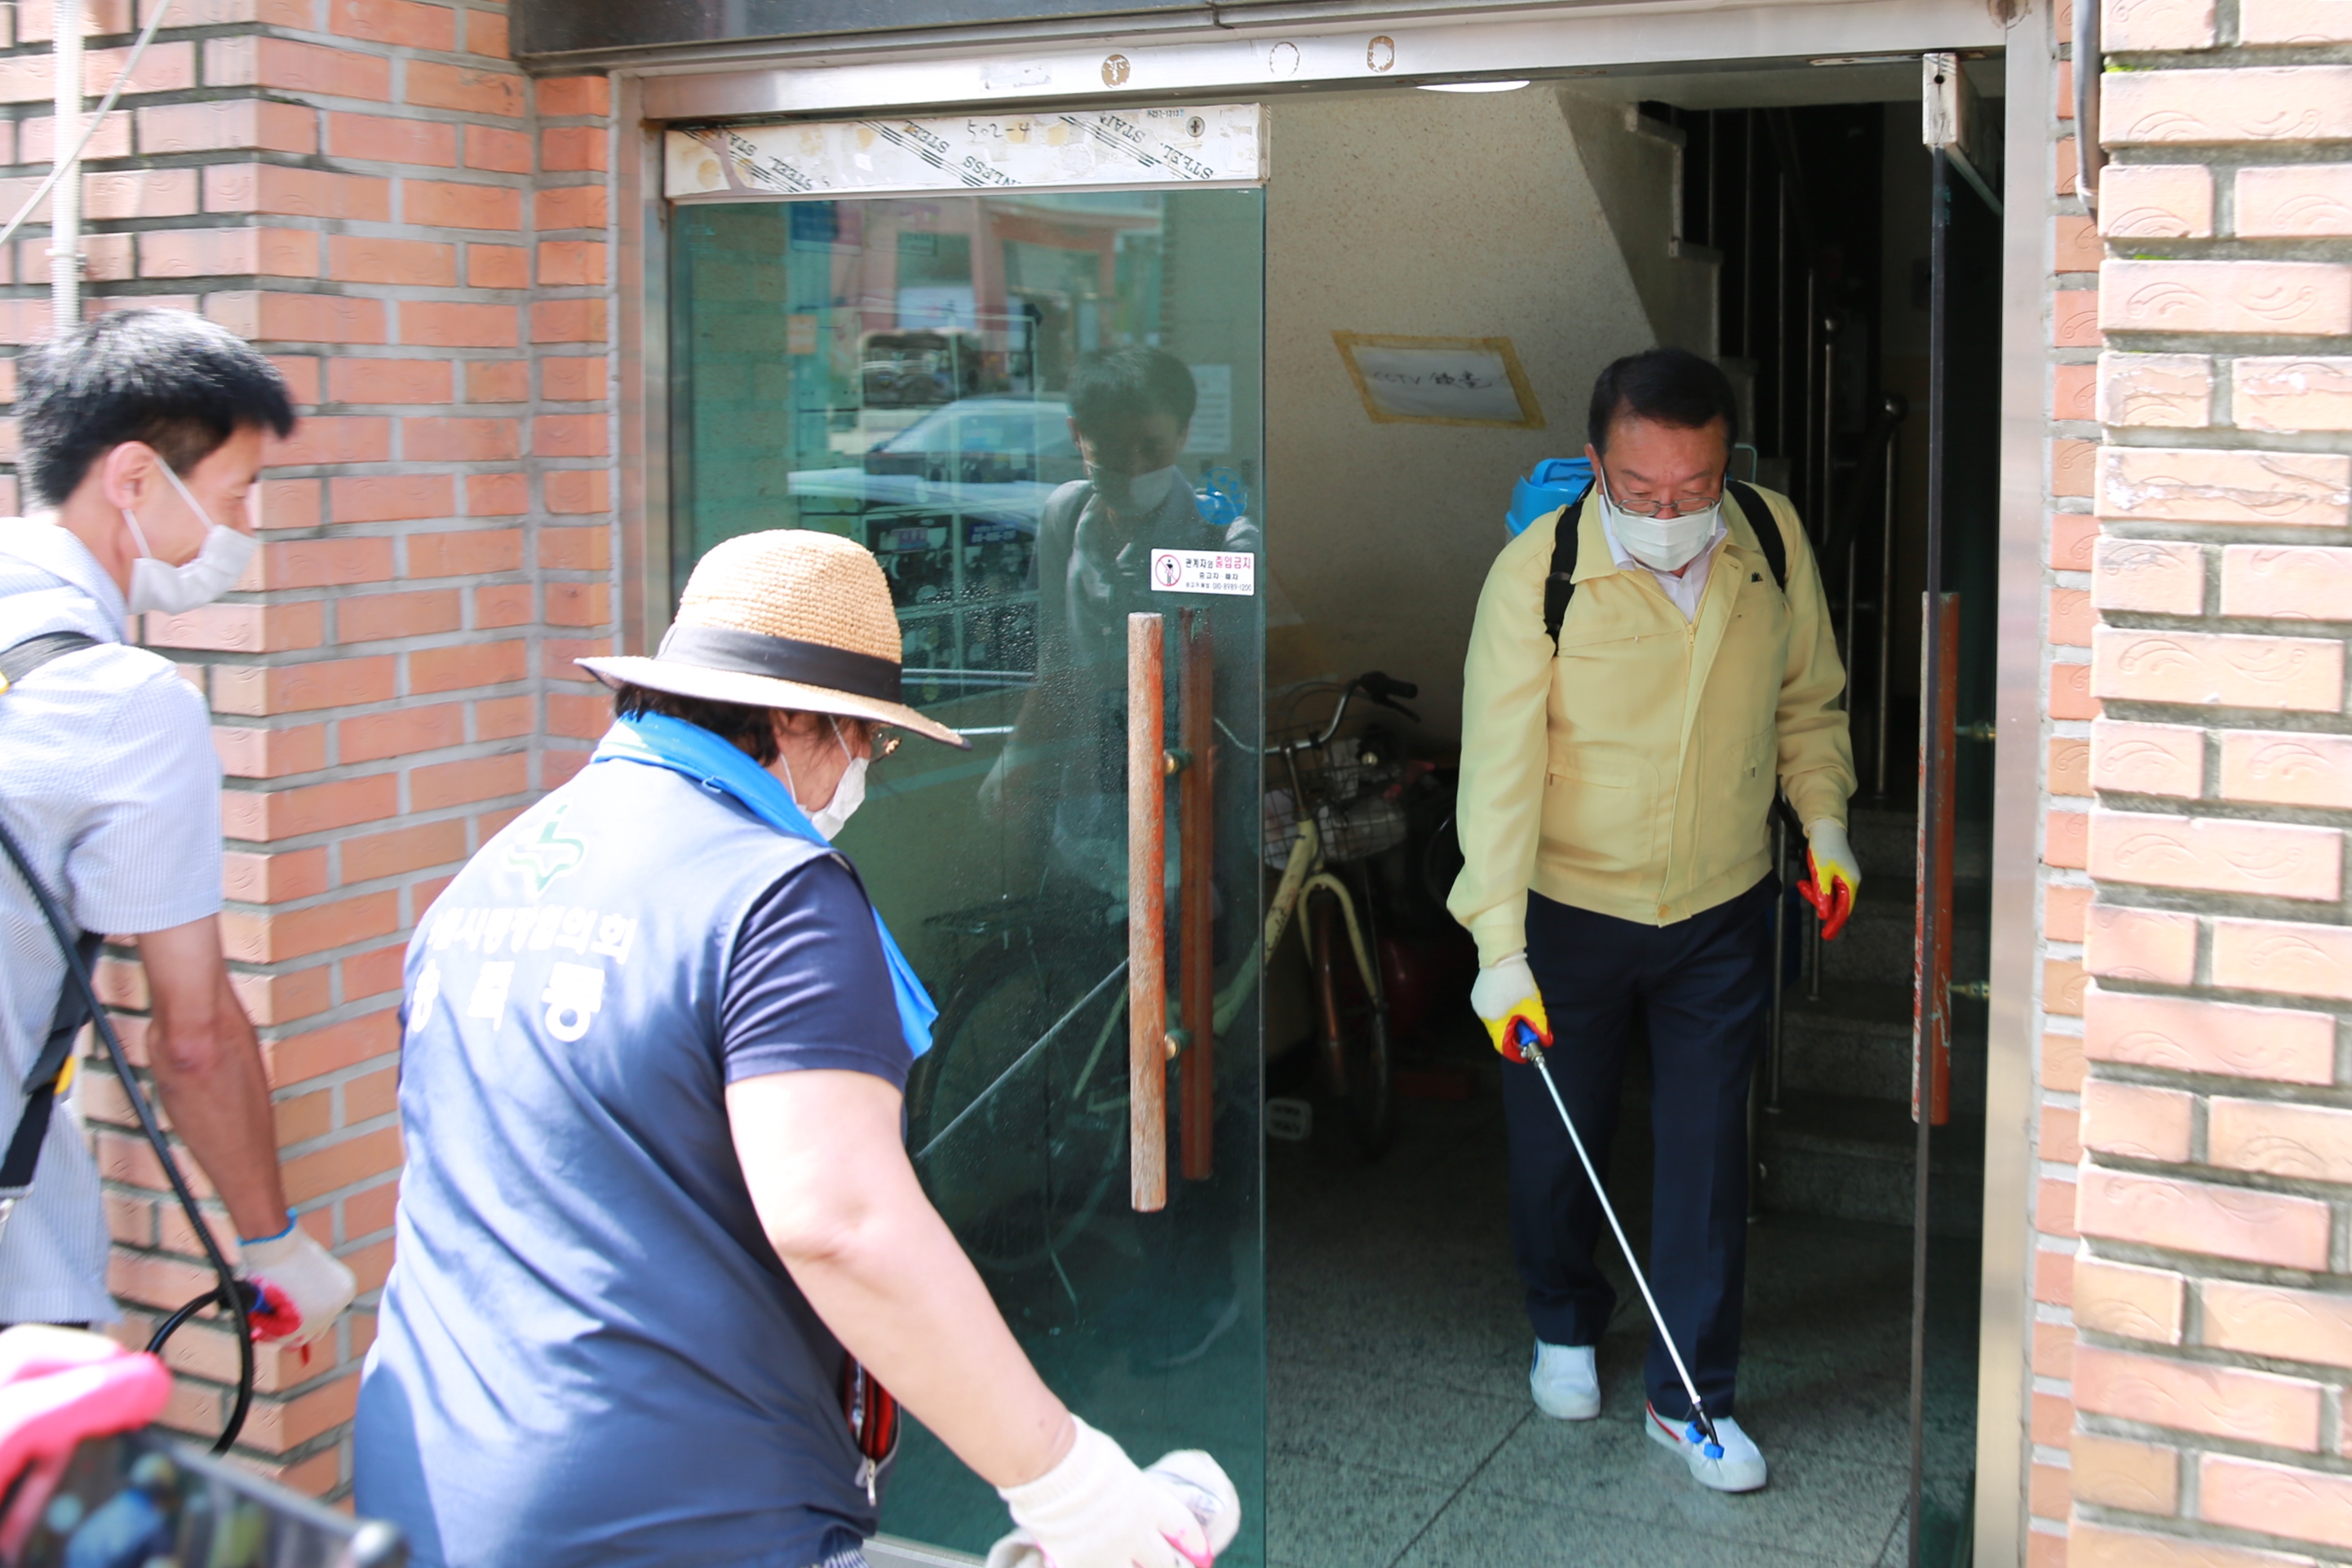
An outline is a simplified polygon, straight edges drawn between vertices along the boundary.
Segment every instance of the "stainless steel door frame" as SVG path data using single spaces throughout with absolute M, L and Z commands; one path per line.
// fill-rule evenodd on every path
M 879 38 L 780 42 L 761 64 L 662 61 L 644 67 L 642 112 L 658 121 L 845 113 L 933 106 L 1009 108 L 1085 99 L 1097 106 L 1206 94 L 1254 96 L 1316 87 L 1371 87 L 1474 77 L 1602 76 L 1627 66 L 1698 70 L 2005 47 L 2007 32 L 1980 0 L 1810 0 L 1779 6 L 1659 4 L 1572 5 L 1484 20 L 1432 13 L 1379 21 L 1257 20 L 1240 13 L 1228 26 L 1097 35 L 1085 39 L 979 37 L 915 48 Z
M 2000 456 L 1987 1106 L 1979 1347 L 1976 1568 L 2016 1568 L 2027 1560 L 2028 1509 L 2035 1235 L 2032 1224 L 2038 1152 L 2041 845 L 2048 649 L 2043 631 L 2048 552 L 2046 456 L 2052 431 L 2049 399 L 2054 178 L 2055 40 L 2048 14 L 2036 12 L 2012 28 L 2002 110 L 2008 155 L 2003 187 Z
M 1059 92 L 1105 105 L 1119 95 L 1066 75 L 1083 61 L 1099 76 L 1108 51 L 1150 59 L 1152 100 L 1174 90 L 1258 97 L 1343 80 L 1368 87 L 1427 76 L 1611 71 L 1620 67 L 1738 68 L 1769 61 L 1999 47 L 2007 49 L 2004 298 L 2000 532 L 2000 582 L 1990 1037 L 1979 1357 L 1977 1568 L 2013 1568 L 2024 1561 L 2032 1235 L 2030 1211 L 2035 1147 L 2042 687 L 2050 237 L 2054 46 L 2038 12 L 2004 29 L 1978 0 L 1808 0 L 1778 7 L 1588 6 L 1480 25 L 1444 16 L 1290 33 L 1265 23 L 1202 37 L 1154 32 L 1078 54 L 1061 37 L 1041 57 L 980 31 L 958 46 L 892 51 L 836 38 L 730 52 L 723 68 L 673 60 L 614 68 L 619 563 L 625 649 L 644 652 L 667 630 L 671 597 L 667 216 L 662 194 L 662 123 L 821 109 L 873 110 L 946 102 L 1041 102 Z M 1300 42 L 1297 69 L 1275 79 L 1273 44 Z M 1410 47 L 1379 70 L 1376 37 Z M 1443 22 L 1445 39 L 1408 36 Z

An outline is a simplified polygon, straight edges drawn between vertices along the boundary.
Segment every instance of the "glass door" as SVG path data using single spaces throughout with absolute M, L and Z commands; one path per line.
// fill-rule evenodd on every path
M 1994 194 L 2001 178 L 1998 118 L 1977 100 L 1952 57 L 1929 54 L 1922 64 L 1931 183 L 1927 565 L 1921 638 L 1918 910 L 1915 955 L 1915 1109 L 1918 1131 L 1914 1255 L 1912 1510 L 1906 1559 L 1915 1568 L 1963 1568 L 1974 1561 L 1980 1283 L 1989 1035 L 1992 785 L 1991 721 L 1997 644 L 2000 345 L 1996 333 L 1968 331 L 1967 324 L 2000 319 L 2003 214 Z
M 877 553 L 898 602 L 909 700 L 975 740 L 969 754 L 911 744 L 874 769 L 869 801 L 840 841 L 943 1010 L 908 1093 L 908 1141 L 919 1173 L 1050 1385 L 1143 1464 L 1176 1447 L 1209 1449 L 1238 1485 L 1245 1522 L 1227 1563 L 1263 1562 L 1265 1403 L 1258 1001 L 1261 451 L 1263 196 L 1258 188 L 968 191 L 860 198 L 694 202 L 673 208 L 673 485 L 678 581 L 716 542 L 751 530 L 813 527 L 854 538 Z M 995 1495 L 912 1423 L 883 1500 L 885 1534 L 977 1555 L 1008 1527 Z M 1139 725 L 1149 762 L 1172 752 L 1163 789 L 1129 765 Z M 1165 987 L 1129 962 L 1165 946 Z M 1163 851 L 1133 864 L 1129 827 Z M 1160 693 L 1129 681 L 1157 663 Z

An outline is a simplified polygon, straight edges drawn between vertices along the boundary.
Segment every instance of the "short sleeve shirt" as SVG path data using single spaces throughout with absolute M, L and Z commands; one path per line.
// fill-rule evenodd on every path
M 759 1076 L 814 1069 L 861 1071 L 902 1087 L 911 1066 L 871 904 L 853 869 L 835 853 L 805 853 L 734 804 L 667 770 L 612 760 L 588 767 L 479 850 L 423 921 L 408 956 L 401 1107 L 405 1149 L 396 1255 L 359 1401 L 355 1483 L 360 1510 L 401 1527 L 419 1567 L 810 1568 L 856 1546 L 876 1523 L 838 1399 L 844 1352 L 768 1243 L 736 1153 L 725 1086 Z M 562 944 L 580 911 L 583 951 Z
M 893 984 L 864 889 L 844 862 L 829 856 L 810 862 L 781 879 L 746 914 L 719 1004 L 720 1049 L 727 1083 L 779 1072 L 816 1069 L 855 1070 L 882 1077 L 902 1090 L 912 1062 L 894 1008 L 877 1003 L 893 996 Z
M 125 605 L 120 590 L 74 536 L 47 521 L 0 519 L 0 649 L 47 632 L 79 631 L 101 644 L 55 658 L 0 697 L 0 817 L 79 930 L 122 935 L 162 931 L 215 914 L 221 908 L 220 773 L 205 700 L 160 656 L 124 643 Z M 0 1249 L 0 1322 L 109 1321 L 115 1315 L 104 1283 L 108 1241 L 97 1175 L 76 1108 L 68 1102 L 54 1115 L 31 1196 L 16 1207 Z M 0 1085 L 20 1084 L 45 1038 L 67 975 L 63 960 L 35 901 L 11 868 L 0 863 Z M 22 1103 L 12 1092 L 0 1095 L 0 1138 L 13 1126 Z

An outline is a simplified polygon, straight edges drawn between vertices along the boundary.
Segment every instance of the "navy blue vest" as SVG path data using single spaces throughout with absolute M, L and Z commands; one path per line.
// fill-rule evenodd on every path
M 871 1534 L 875 1522 L 836 1393 L 845 1354 L 791 1282 L 761 1229 L 733 1149 L 726 1110 L 717 1013 L 738 931 L 751 907 L 787 872 L 830 850 L 773 831 L 732 803 L 666 769 L 614 761 L 590 766 L 499 834 L 440 895 L 407 950 L 401 1117 L 407 1142 L 394 1264 L 360 1399 L 357 1506 L 407 1531 L 420 1564 L 758 1564 L 805 1568 Z

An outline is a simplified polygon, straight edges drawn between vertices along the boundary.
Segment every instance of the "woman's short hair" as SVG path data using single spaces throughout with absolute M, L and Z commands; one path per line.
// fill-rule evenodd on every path
M 640 686 L 623 684 L 614 691 L 617 717 L 626 719 L 650 713 L 676 718 L 709 731 L 748 752 L 754 760 L 764 765 L 773 763 L 780 753 L 773 723 L 776 710 L 683 696 Z

